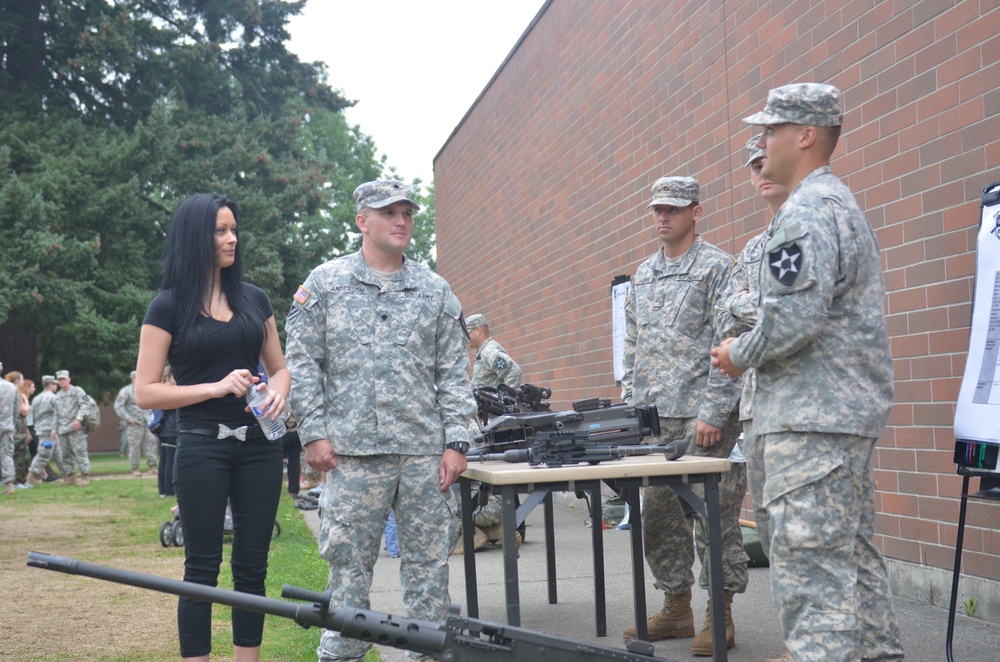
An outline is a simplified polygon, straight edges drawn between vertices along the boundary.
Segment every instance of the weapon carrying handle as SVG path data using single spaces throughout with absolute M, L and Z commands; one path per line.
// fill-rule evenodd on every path
M 328 610 L 329 606 L 330 596 L 329 592 L 318 592 L 292 585 L 285 584 L 282 589 L 281 594 L 283 598 L 297 600 L 319 604 L 324 610 Z

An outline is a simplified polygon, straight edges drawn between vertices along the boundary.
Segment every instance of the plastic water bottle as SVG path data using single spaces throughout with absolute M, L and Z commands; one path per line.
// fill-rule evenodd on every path
M 259 384 L 254 384 L 247 392 L 246 397 L 246 401 L 251 411 L 257 419 L 267 439 L 274 441 L 279 439 L 285 435 L 287 430 L 283 417 L 273 420 L 265 416 L 266 412 L 260 408 L 264 403 L 267 396 L 265 392 L 261 389 Z

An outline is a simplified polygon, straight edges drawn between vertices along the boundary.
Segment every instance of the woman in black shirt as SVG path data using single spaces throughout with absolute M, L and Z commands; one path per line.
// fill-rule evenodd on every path
M 260 360 L 268 374 L 266 409 L 270 418 L 280 417 L 290 385 L 270 303 L 263 290 L 243 282 L 237 228 L 238 210 L 234 202 L 217 194 L 197 194 L 184 199 L 176 210 L 166 242 L 164 287 L 151 302 L 141 328 L 136 383 L 136 400 L 143 409 L 178 409 L 178 432 L 174 468 L 174 485 L 185 533 L 185 581 L 216 586 L 222 557 L 224 517 L 227 499 L 232 503 L 234 526 L 231 563 L 235 590 L 263 596 L 269 546 L 281 488 L 282 442 L 268 440 L 245 404 L 244 393 L 260 379 L 255 373 Z M 181 597 L 178 606 L 178 625 L 182 658 L 207 661 L 211 650 L 211 604 Z M 236 662 L 258 661 L 264 615 L 233 608 L 232 623 Z M 176 383 L 161 383 L 164 366 L 169 362 Z

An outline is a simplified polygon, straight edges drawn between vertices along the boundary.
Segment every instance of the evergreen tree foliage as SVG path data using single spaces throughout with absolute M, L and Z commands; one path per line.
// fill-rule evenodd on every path
M 294 290 L 316 264 L 358 248 L 353 191 L 359 183 L 380 177 L 386 168 L 371 139 L 346 122 L 342 110 L 352 104 L 328 84 L 323 64 L 302 62 L 285 48 L 287 19 L 301 10 L 304 0 L 0 0 L 0 267 L 0 357 L 7 370 L 17 369 L 34 378 L 61 368 L 73 371 L 74 382 L 96 395 L 117 392 L 134 366 L 140 325 L 149 301 L 160 285 L 160 260 L 173 209 L 192 192 L 216 191 L 233 198 L 240 207 L 246 277 L 269 293 L 280 330 Z M 420 237 L 417 259 L 427 262 L 434 240 Z

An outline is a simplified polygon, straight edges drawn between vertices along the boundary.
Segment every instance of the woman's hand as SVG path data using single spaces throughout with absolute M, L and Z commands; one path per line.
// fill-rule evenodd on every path
M 225 396 L 231 394 L 237 397 L 243 397 L 247 391 L 259 378 L 255 377 L 248 369 L 238 369 L 232 371 L 221 380 L 213 384 L 210 392 L 213 398 L 220 398 Z
M 267 394 L 267 397 L 260 409 L 266 413 L 266 418 L 273 420 L 281 418 L 284 414 L 286 401 L 283 395 L 275 390 L 271 390 L 266 383 L 261 383 L 259 388 Z M 259 382 L 259 377 L 254 380 Z M 246 411 L 250 411 L 249 406 Z

